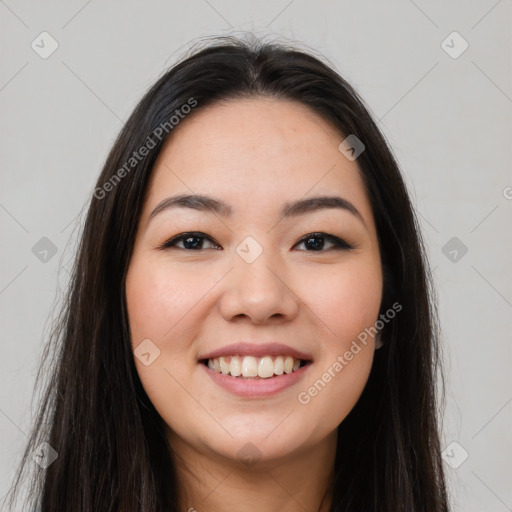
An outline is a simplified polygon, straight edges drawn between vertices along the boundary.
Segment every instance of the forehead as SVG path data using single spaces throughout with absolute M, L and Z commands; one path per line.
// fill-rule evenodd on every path
M 348 160 L 337 148 L 345 136 L 305 105 L 297 102 L 265 98 L 232 100 L 197 110 L 174 129 L 164 146 L 154 166 L 148 190 L 145 212 L 167 196 L 176 193 L 201 193 L 221 198 L 233 205 L 233 214 L 254 211 L 275 213 L 284 202 L 312 195 L 341 195 L 355 205 L 370 222 L 371 208 L 357 162 Z

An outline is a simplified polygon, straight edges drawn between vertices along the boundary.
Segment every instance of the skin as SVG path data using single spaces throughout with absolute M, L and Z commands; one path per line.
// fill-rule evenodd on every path
M 292 101 L 260 98 L 233 100 L 196 111 L 177 126 L 158 157 L 151 176 L 126 281 L 126 294 L 133 349 L 148 338 L 161 352 L 148 367 L 135 357 L 136 368 L 146 392 L 168 427 L 167 434 L 177 468 L 181 491 L 180 504 L 182 510 L 215 511 L 312 511 L 328 510 L 337 440 L 337 428 L 356 403 L 368 379 L 375 350 L 380 346 L 379 336 L 370 339 L 366 346 L 307 404 L 299 403 L 297 394 L 308 390 L 349 348 L 358 335 L 377 321 L 382 297 L 382 272 L 377 235 L 370 204 L 357 162 L 348 160 L 337 148 L 345 137 L 304 105 Z M 314 362 L 300 381 L 269 398 L 240 398 L 219 387 L 198 364 L 198 356 L 240 340 L 258 343 L 277 341 L 311 354 Z M 231 217 L 185 208 L 165 209 L 148 222 L 151 211 L 164 199 L 177 193 L 210 195 L 232 206 Z M 337 195 L 350 201 L 362 215 L 362 221 L 348 211 L 334 208 L 322 209 L 284 220 L 278 213 L 284 202 L 322 195 Z M 313 251 L 302 239 L 314 231 L 332 234 L 355 246 L 352 250 L 337 249 L 326 238 L 323 251 Z M 176 234 L 197 230 L 208 235 L 200 249 L 186 249 L 183 242 L 164 250 L 157 248 Z M 264 251 L 253 263 L 247 263 L 235 250 L 247 236 L 253 237 Z M 256 447 L 255 464 L 246 464 L 237 453 L 249 442 Z

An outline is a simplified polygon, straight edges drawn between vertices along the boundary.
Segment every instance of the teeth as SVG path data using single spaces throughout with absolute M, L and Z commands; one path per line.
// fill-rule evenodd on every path
M 274 374 L 278 375 L 282 375 L 284 372 L 284 361 L 282 356 L 278 356 L 274 361 Z
M 289 356 L 279 356 L 275 357 L 269 356 L 258 358 L 251 356 L 221 356 L 221 357 L 208 360 L 208 367 L 216 372 L 235 377 L 246 378 L 251 377 L 270 378 L 276 375 L 289 374 L 296 371 L 300 368 L 300 360 Z
M 293 368 L 293 358 L 289 356 L 287 356 L 284 361 L 284 372 L 288 374 L 292 372 Z
M 232 357 L 230 363 L 230 372 L 231 376 L 237 377 L 237 376 L 241 375 L 242 371 L 239 357 Z
M 260 359 L 258 366 L 258 376 L 262 378 L 268 378 L 273 376 L 274 372 L 274 362 L 270 356 L 267 356 Z
M 219 358 L 221 372 L 224 374 L 229 374 L 230 372 L 230 365 L 223 356 Z
M 258 363 L 255 357 L 248 356 L 244 356 L 242 364 L 242 375 L 245 377 L 256 377 L 258 374 Z

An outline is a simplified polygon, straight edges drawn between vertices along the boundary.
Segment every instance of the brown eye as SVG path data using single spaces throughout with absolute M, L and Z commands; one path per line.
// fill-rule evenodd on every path
M 213 245 L 215 249 L 218 249 L 220 246 L 213 242 L 212 239 L 203 233 L 195 232 L 187 232 L 176 236 L 167 241 L 158 248 L 163 249 L 176 248 L 186 250 L 200 250 L 205 248 L 203 243 L 207 240 L 210 241 Z M 176 244 L 183 243 L 181 247 Z M 205 247 L 207 248 L 211 248 L 213 247 Z
M 319 232 L 309 234 L 302 238 L 298 245 L 303 243 L 307 249 L 305 249 L 309 252 L 324 252 L 326 241 L 333 246 L 327 248 L 329 249 L 335 249 L 348 250 L 354 248 L 343 240 L 335 236 L 320 232 Z

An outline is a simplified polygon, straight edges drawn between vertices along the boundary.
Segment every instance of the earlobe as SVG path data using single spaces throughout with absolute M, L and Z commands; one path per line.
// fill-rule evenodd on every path
M 381 334 L 380 332 L 376 335 L 375 340 L 375 350 L 377 350 L 383 346 L 384 344 L 381 338 Z

